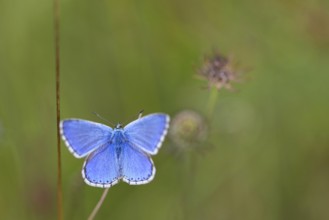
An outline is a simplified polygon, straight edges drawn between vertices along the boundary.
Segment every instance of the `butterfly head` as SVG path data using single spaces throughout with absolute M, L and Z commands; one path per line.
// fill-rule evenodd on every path
M 120 123 L 118 123 L 115 128 L 116 129 L 123 129 L 123 125 Z

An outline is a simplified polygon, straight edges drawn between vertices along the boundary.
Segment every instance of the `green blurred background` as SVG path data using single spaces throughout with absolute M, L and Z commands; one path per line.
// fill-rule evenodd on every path
M 329 219 L 329 29 L 329 2 L 324 0 L 286 1 L 244 1 L 240 0 L 168 1 L 87 1 L 61 0 L 61 104 L 62 118 L 74 117 L 102 121 L 90 112 L 96 112 L 113 122 L 126 122 L 134 119 L 140 110 L 144 109 L 146 114 L 154 112 L 166 112 L 173 117 L 181 110 L 192 109 L 205 115 L 209 91 L 203 87 L 208 83 L 195 78 L 197 71 L 202 65 L 204 55 L 211 54 L 214 48 L 227 55 L 232 55 L 246 71 L 244 83 L 234 85 L 236 92 L 220 90 L 213 117 L 209 121 L 209 134 L 203 150 L 173 153 L 175 147 L 168 138 L 158 155 L 153 158 L 157 168 L 156 178 L 148 185 L 132 186 L 122 183 L 112 187 L 96 219 L 221 219 L 226 220 Z M 0 219 L 56 219 L 56 138 L 54 42 L 53 33 L 53 1 L 0 0 Z M 64 219 L 86 219 L 98 200 L 103 190 L 85 185 L 81 177 L 82 160 L 76 160 L 62 144 Z M 182 154 L 193 154 L 193 167 L 186 169 L 186 163 L 180 158 L 191 157 Z

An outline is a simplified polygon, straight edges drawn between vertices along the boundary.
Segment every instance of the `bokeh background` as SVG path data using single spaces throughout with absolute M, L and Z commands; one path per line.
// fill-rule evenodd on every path
M 96 112 L 114 123 L 132 121 L 142 108 L 146 113 L 165 112 L 173 117 L 182 110 L 193 110 L 204 117 L 207 128 L 207 139 L 192 149 L 184 148 L 167 139 L 158 155 L 153 158 L 157 168 L 156 178 L 148 185 L 132 186 L 122 183 L 112 187 L 96 219 L 185 219 L 262 220 L 291 219 L 320 220 L 329 219 L 329 51 L 329 2 L 324 0 L 286 1 L 246 1 L 240 0 L 168 1 L 134 0 L 114 1 L 89 1 L 61 0 L 61 118 L 75 117 L 103 122 L 90 112 Z M 52 1 L 21 0 L 0 0 L 0 219 L 56 219 L 56 146 L 55 75 Z M 93 188 L 84 184 L 81 177 L 82 160 L 74 159 L 62 142 L 62 162 L 64 213 L 65 219 L 86 219 L 102 194 L 102 189 Z M 235 91 L 219 90 L 212 117 L 207 119 L 207 104 L 212 91 L 205 88 L 208 83 L 195 77 L 203 63 L 204 56 L 212 54 L 215 49 L 239 62 L 240 71 L 245 73 L 241 83 L 233 84 Z

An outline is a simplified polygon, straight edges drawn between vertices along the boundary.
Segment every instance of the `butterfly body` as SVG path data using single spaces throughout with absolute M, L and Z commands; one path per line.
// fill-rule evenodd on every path
M 117 183 L 121 180 L 129 184 L 134 185 L 144 184 L 149 182 L 154 178 L 155 172 L 155 168 L 150 155 L 155 155 L 160 147 L 167 132 L 169 124 L 169 115 L 159 113 L 146 116 L 136 120 L 124 127 L 119 123 L 114 129 L 102 124 L 79 119 L 73 119 L 63 120 L 60 125 L 62 136 L 67 146 L 74 156 L 78 158 L 88 156 L 83 166 L 82 175 L 86 183 L 92 186 L 107 188 Z

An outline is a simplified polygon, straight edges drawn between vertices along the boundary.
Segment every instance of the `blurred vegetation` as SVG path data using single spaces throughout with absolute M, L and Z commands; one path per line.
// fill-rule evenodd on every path
M 203 64 L 203 57 L 215 49 L 239 61 L 246 73 L 243 83 L 233 85 L 235 92 L 220 89 L 212 118 L 208 119 L 208 135 L 202 151 L 188 151 L 177 154 L 172 150 L 175 146 L 168 138 L 158 155 L 153 158 L 157 169 L 156 179 L 148 185 L 132 186 L 122 183 L 112 187 L 96 219 L 240 219 L 247 220 L 304 219 L 329 219 L 329 116 L 329 61 L 329 2 L 324 0 L 286 1 L 247 1 L 237 0 L 173 1 L 86 1 L 62 0 L 61 5 L 61 100 L 62 118 L 74 117 L 101 121 L 90 112 L 94 111 L 113 122 L 130 122 L 142 108 L 146 114 L 156 112 L 167 112 L 173 117 L 181 110 L 193 110 L 206 117 L 206 107 L 210 94 L 206 81 L 197 80 L 195 76 Z M 56 135 L 53 18 L 53 1 L 38 1 L 0 0 L 0 219 L 56 219 Z M 64 207 L 65 219 L 86 219 L 103 191 L 84 184 L 81 175 L 82 160 L 76 160 L 62 144 Z M 181 158 L 183 153 L 194 162 L 190 168 Z

